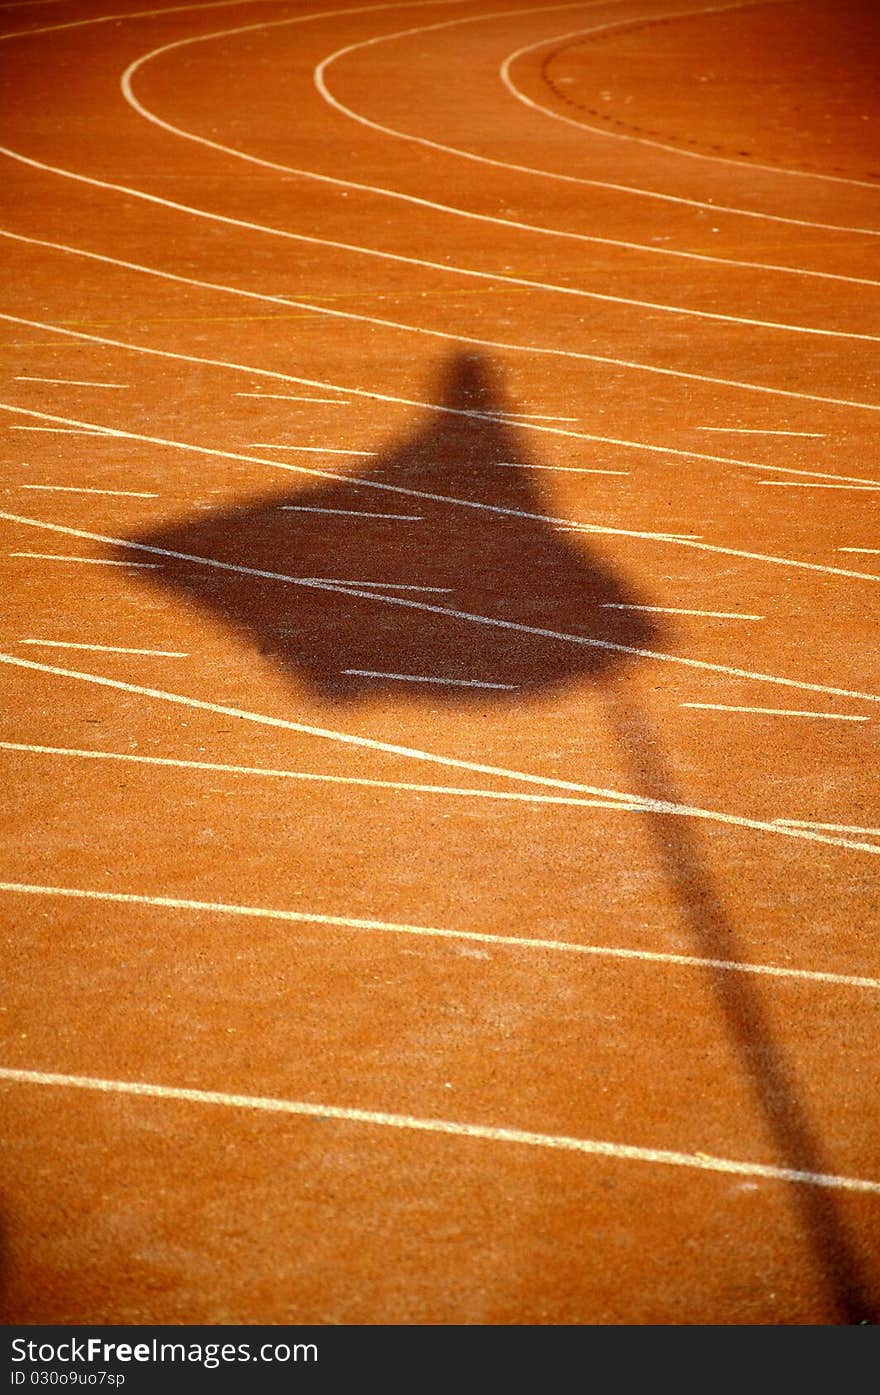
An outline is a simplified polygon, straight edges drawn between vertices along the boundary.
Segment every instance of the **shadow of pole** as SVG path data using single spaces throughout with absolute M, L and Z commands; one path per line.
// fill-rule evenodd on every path
M 798 1086 L 775 1039 L 758 995 L 744 974 L 709 968 L 711 987 L 729 1034 L 786 1169 L 816 1176 L 831 1172 L 799 1096 Z M 689 926 L 696 953 L 708 959 L 740 963 L 735 933 L 701 860 L 687 818 L 645 810 L 644 815 L 665 874 Z M 791 1180 L 788 1191 L 818 1269 L 835 1304 L 842 1324 L 874 1324 L 878 1316 L 864 1274 L 833 1196 L 823 1185 Z M 618 681 L 607 685 L 607 709 L 615 737 L 630 767 L 636 790 L 653 800 L 682 804 L 658 740 L 644 711 L 633 702 Z

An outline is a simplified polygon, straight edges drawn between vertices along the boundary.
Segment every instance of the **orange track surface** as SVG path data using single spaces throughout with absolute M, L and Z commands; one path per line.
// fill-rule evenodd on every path
M 815 0 L 725 8 L 671 4 L 305 3 L 282 0 L 166 6 L 47 0 L 0 7 L 4 101 L 0 429 L 3 444 L 2 845 L 2 1309 L 6 1323 L 601 1324 L 851 1324 L 877 1321 L 880 1275 L 877 671 L 880 214 L 876 98 L 865 61 L 880 40 L 875 6 Z

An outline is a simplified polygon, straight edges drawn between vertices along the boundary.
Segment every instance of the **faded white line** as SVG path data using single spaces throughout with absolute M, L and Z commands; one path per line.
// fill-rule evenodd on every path
M 329 1120 L 439 1134 L 500 1143 L 566 1151 L 621 1160 L 691 1168 L 697 1170 L 747 1176 L 828 1189 L 880 1193 L 880 1182 L 840 1175 L 815 1173 L 712 1156 L 703 1152 L 674 1152 L 590 1139 L 530 1132 L 506 1127 L 496 1127 L 270 1097 L 233 1094 L 126 1081 L 4 1068 L 0 1068 L 0 1078 L 14 1083 L 78 1089 L 306 1117 L 324 1122 Z
M 120 561 L 113 559 L 96 558 L 84 557 L 66 554 L 45 554 L 27 551 L 15 551 L 8 555 L 12 557 L 69 562 L 122 567 L 134 567 L 142 569 L 158 569 L 161 564 L 154 564 L 138 562 Z
M 40 383 L 60 385 L 68 385 L 122 390 L 127 389 L 128 385 L 113 383 L 36 377 L 28 375 L 17 375 L 14 381 Z
M 783 819 L 777 819 L 773 821 L 787 827 L 814 829 L 827 831 L 853 833 L 880 837 L 880 827 L 866 827 L 810 821 Z
M 854 553 L 876 555 L 880 555 L 880 548 L 867 548 L 845 547 L 839 547 L 837 550 L 844 553 Z
M 457 679 L 445 677 L 405 674 L 389 672 L 352 669 L 340 670 L 344 675 L 380 679 L 387 679 L 409 683 L 435 684 L 459 687 L 476 687 L 482 689 L 490 689 L 518 691 L 520 685 L 515 685 L 474 680 Z
M 424 521 L 422 516 L 406 515 L 365 511 L 360 511 L 352 509 L 339 509 L 300 505 L 280 505 L 278 511 L 289 511 L 326 514 L 347 517 L 369 518 L 402 521 Z
M 59 747 L 0 741 L 0 749 L 22 753 L 50 755 L 77 759 L 118 761 L 153 766 L 268 778 L 290 779 L 305 782 L 324 783 L 412 793 L 483 799 L 506 802 L 602 809 L 629 812 L 641 811 L 644 806 L 616 794 L 593 798 L 445 786 L 308 772 L 149 756 L 118 752 Z
M 252 448 L 295 451 L 320 454 L 324 455 L 328 454 L 348 456 L 363 456 L 374 457 L 377 453 L 373 451 L 288 444 L 256 442 L 249 442 L 247 448 Z
M 572 473 L 623 476 L 628 476 L 631 471 L 586 467 L 565 467 L 532 463 L 509 462 L 503 461 L 493 461 L 493 465 L 504 468 L 542 470 L 546 471 Z
M 825 433 L 808 432 L 788 430 L 745 428 L 700 426 L 695 429 L 702 431 L 724 434 L 767 435 L 776 436 L 799 437 L 814 439 L 826 439 Z
M 8 427 L 9 430 L 26 432 L 52 434 L 64 434 L 86 436 L 105 436 L 105 432 L 98 428 L 87 429 L 83 428 L 72 429 L 68 428 L 47 427 L 13 424 Z
M 261 400 L 279 400 L 310 403 L 320 405 L 346 406 L 351 404 L 344 399 L 315 398 L 310 396 L 273 394 L 253 392 L 236 392 L 234 396 Z
M 80 494 L 153 499 L 160 497 L 157 493 L 153 493 L 68 486 L 26 483 L 18 486 L 22 489 L 34 491 L 57 492 L 66 492 Z
M 50 640 L 39 638 L 27 638 L 19 641 L 21 644 L 33 646 L 92 651 L 161 657 L 182 658 L 189 657 L 188 653 L 177 651 L 165 651 L 152 649 L 112 646 L 77 642 Z
M 332 926 L 336 928 L 402 934 L 449 940 L 463 940 L 515 950 L 542 951 L 688 967 L 703 968 L 876 990 L 880 988 L 880 979 L 821 971 L 761 964 L 568 941 L 461 930 L 290 910 L 86 889 L 37 885 L 26 883 L 0 882 L 0 890 L 8 893 L 91 900 L 120 904 L 143 904 L 165 909 Z
M 389 590 L 441 594 L 452 594 L 452 588 L 426 586 L 380 581 L 360 580 L 337 578 L 315 577 L 294 578 L 308 584 L 315 584 L 342 587 L 359 587 L 364 586 L 381 590 Z
M 0 511 L 0 518 L 47 531 L 188 562 L 218 570 L 346 595 L 376 603 L 421 611 L 448 619 L 524 633 L 564 643 L 601 649 L 767 683 L 801 690 L 880 703 L 880 695 L 850 690 L 730 667 L 663 651 L 654 651 L 587 636 L 537 627 L 471 612 L 467 612 L 385 594 L 376 590 L 360 590 L 353 587 L 305 580 L 291 575 L 224 561 L 198 554 L 185 553 L 132 540 L 103 535 Z
M 333 730 L 190 697 L 186 695 L 129 683 L 99 675 L 36 662 L 0 652 L 0 663 L 144 696 L 201 711 L 207 711 L 279 729 L 291 731 L 383 753 L 540 786 L 636 804 L 645 812 L 697 818 L 725 825 L 755 830 L 880 856 L 880 846 L 822 834 L 811 830 L 797 829 L 717 811 L 659 800 L 547 776 L 543 776 L 443 755 L 376 739 Z
M 680 706 L 687 708 L 725 712 L 811 718 L 856 722 L 867 722 L 869 718 L 863 715 L 839 714 L 810 710 L 777 709 L 749 706 L 740 706 L 694 702 L 681 702 Z
M 880 411 L 880 404 L 843 399 L 721 378 L 580 351 L 511 343 L 452 333 L 265 294 L 213 282 L 207 282 L 78 248 L 22 235 L 0 228 L 0 237 L 119 267 L 157 278 L 221 293 L 295 308 L 307 313 L 375 325 L 406 334 L 417 334 L 455 344 L 598 363 L 719 386 L 869 411 Z M 205 363 L 267 377 L 275 381 L 301 382 L 324 388 L 332 385 L 267 370 L 137 345 L 30 320 L 0 312 L 0 318 L 90 342 L 105 344 L 182 361 Z M 521 428 L 589 440 L 599 438 L 537 423 L 523 422 Z M 407 399 L 353 389 L 337 389 L 377 400 L 406 403 Z M 666 452 L 730 464 L 729 459 L 670 449 Z M 767 466 L 737 461 L 756 469 L 776 469 L 785 473 L 802 473 L 794 467 Z M 482 415 L 434 404 L 432 409 L 467 416 Z
M 758 485 L 768 485 L 791 488 L 797 487 L 819 489 L 833 489 L 855 491 L 875 491 L 880 490 L 880 484 L 860 484 L 816 482 L 804 480 L 795 481 L 791 480 L 758 480 Z
M 738 619 L 756 621 L 764 620 L 765 616 L 753 614 L 726 612 L 710 612 L 703 610 L 647 605 L 642 605 L 623 603 L 602 603 L 601 608 L 631 611 L 639 611 L 697 616 L 709 618 L 730 619 Z

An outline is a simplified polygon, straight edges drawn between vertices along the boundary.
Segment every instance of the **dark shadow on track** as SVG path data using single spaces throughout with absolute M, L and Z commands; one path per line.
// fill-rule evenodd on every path
M 118 556 L 143 561 L 138 545 L 176 554 L 146 578 L 222 619 L 327 704 L 348 704 L 385 698 L 432 705 L 521 704 L 531 693 L 595 682 L 633 771 L 632 790 L 646 798 L 681 804 L 647 717 L 629 696 L 626 676 L 638 650 L 669 645 L 668 633 L 637 607 L 647 603 L 632 584 L 591 553 L 583 535 L 563 532 L 547 518 L 540 474 L 506 412 L 510 411 L 484 359 L 465 354 L 450 361 L 438 405 L 427 425 L 385 452 L 366 473 L 281 493 L 136 537 Z M 816 1175 L 830 1172 L 791 1075 L 747 975 L 710 968 L 715 998 L 786 1170 Z M 659 812 L 646 814 L 660 862 L 690 927 L 695 953 L 705 959 L 738 962 L 734 933 L 703 865 L 687 818 Z M 805 1235 L 842 1323 L 875 1321 L 857 1259 L 830 1189 L 792 1180 L 789 1189 Z

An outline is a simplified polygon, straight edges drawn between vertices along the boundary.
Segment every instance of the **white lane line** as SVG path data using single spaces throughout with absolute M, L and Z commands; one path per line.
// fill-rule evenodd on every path
M 516 791 L 434 785 L 279 769 L 243 766 L 215 762 L 195 761 L 98 750 L 57 747 L 0 741 L 0 749 L 22 753 L 52 755 L 77 759 L 118 761 L 172 768 L 268 778 L 290 779 L 304 782 L 325 783 L 394 791 L 520 803 L 612 810 L 620 812 L 640 812 L 643 808 L 642 803 L 634 803 L 621 796 L 593 798 L 528 793 Z
M 834 489 L 854 491 L 875 491 L 880 490 L 880 484 L 860 484 L 816 482 L 805 480 L 794 481 L 790 480 L 758 480 L 758 485 L 768 485 L 791 488 L 796 487 L 819 489 Z
M 165 651 L 142 648 L 135 648 L 73 642 L 66 642 L 36 638 L 27 638 L 19 641 L 22 645 L 127 654 L 176 658 L 185 658 L 189 657 L 188 653 L 176 651 Z
M 208 0 L 208 3 L 195 3 L 155 9 L 100 15 L 89 18 L 20 31 L 12 31 L 0 35 L 0 41 L 12 40 L 23 37 L 28 38 L 39 35 L 100 24 L 118 23 L 129 20 L 147 17 L 152 17 L 203 10 L 228 7 L 241 3 L 241 0 Z M 446 0 L 438 0 L 439 4 Z M 40 4 L 42 0 L 35 0 Z
M 376 588 L 380 590 L 388 590 L 440 594 L 452 594 L 452 588 L 424 586 L 408 584 L 337 578 L 315 577 L 296 578 L 304 582 L 337 587 L 363 587 Z
M 112 546 L 180 560 L 215 569 L 354 597 L 376 603 L 415 610 L 449 619 L 522 633 L 578 646 L 601 649 L 791 688 L 880 703 L 880 694 L 866 693 L 730 667 L 667 652 L 649 650 L 583 635 L 537 627 L 493 617 L 384 594 L 376 590 L 360 590 L 353 587 L 306 580 L 287 574 L 226 562 L 199 554 L 185 553 L 127 539 L 107 536 L 0 511 L 0 519 Z
M 45 554 L 27 551 L 15 551 L 8 555 L 12 557 L 51 560 L 99 565 L 126 567 L 134 567 L 142 569 L 158 569 L 161 564 L 121 561 L 112 559 L 94 558 L 63 554 Z
M 545 115 L 590 134 L 632 144 L 648 146 L 676 156 L 684 156 L 701 161 L 767 172 L 774 174 L 848 185 L 877 190 L 877 184 L 873 181 L 782 166 L 776 166 L 729 156 L 713 155 L 697 150 L 687 149 L 649 137 L 613 131 L 587 121 L 566 116 L 527 97 L 513 82 L 509 71 L 515 61 L 545 47 L 560 45 L 567 40 L 582 39 L 627 28 L 633 21 L 619 20 L 546 38 L 519 48 L 505 60 L 500 69 L 501 79 L 511 94 L 525 105 Z M 701 18 L 749 8 L 749 0 L 744 3 L 726 4 L 667 13 L 653 17 L 663 23 L 681 19 Z
M 279 506 L 278 511 L 289 511 L 326 514 L 347 517 L 369 518 L 402 521 L 424 521 L 423 516 L 406 515 L 354 510 L 355 509 L 339 509 L 300 505 Z
M 177 48 L 302 21 L 302 16 L 194 36 L 159 47 L 135 60 L 124 73 L 120 84 L 126 101 L 145 119 L 172 134 L 258 166 L 344 188 L 398 200 L 451 215 L 545 235 L 716 264 L 874 285 L 877 281 L 802 268 L 717 257 L 713 255 L 584 234 L 489 215 L 419 197 L 388 188 L 325 175 L 254 156 L 169 123 L 144 106 L 134 94 L 132 84 L 135 73 L 147 63 Z M 398 138 L 428 145 L 470 160 L 562 182 L 587 185 L 656 200 L 756 219 L 813 227 L 833 226 L 708 203 L 647 190 L 516 165 L 427 141 L 371 122 L 339 104 L 328 91 L 323 74 L 336 53 L 316 70 L 316 84 L 323 98 L 355 120 Z M 480 22 L 487 18 L 498 18 L 498 14 L 451 21 L 452 25 Z M 549 7 L 553 9 L 580 8 L 580 5 L 562 4 Z M 876 235 L 873 229 L 838 229 Z M 505 14 L 529 14 L 535 10 L 501 12 Z M 316 15 L 305 18 L 316 19 L 323 17 Z
M 329 90 L 326 83 L 326 71 L 332 63 L 358 50 L 416 35 L 421 36 L 430 32 L 456 25 L 497 19 L 525 11 L 504 11 L 486 15 L 400 31 L 350 45 L 333 53 L 316 68 L 314 76 L 319 92 L 329 104 L 358 123 L 387 135 L 479 163 L 565 182 L 588 185 L 620 192 L 636 194 L 705 209 L 713 214 L 727 212 L 759 219 L 830 230 L 880 235 L 870 229 L 848 228 L 709 203 L 608 182 L 561 174 L 479 155 L 462 148 L 449 146 L 377 123 L 341 103 Z M 501 79 L 517 99 L 544 111 L 514 88 L 509 76 L 510 65 L 524 49 L 509 56 L 500 70 Z M 559 4 L 540 9 L 583 8 L 579 5 Z M 569 119 L 568 123 L 585 130 L 582 124 Z
M 637 805 L 645 812 L 691 817 L 734 827 L 760 831 L 873 855 L 880 855 L 880 846 L 807 830 L 788 827 L 719 811 L 665 801 L 561 779 L 475 762 L 353 734 L 315 726 L 190 697 L 186 695 L 129 683 L 101 675 L 49 665 L 0 652 L 0 663 L 58 677 L 71 679 L 140 695 L 193 709 L 235 718 L 274 728 L 291 731 L 356 747 L 485 775 Z
M 434 684 L 459 687 L 476 687 L 482 689 L 492 689 L 512 691 L 519 691 L 520 685 L 448 678 L 444 677 L 404 674 L 389 672 L 352 669 L 345 669 L 340 671 L 345 675 L 379 679 L 388 679 L 410 683 Z
M 645 441 L 630 441 L 624 437 L 602 437 L 582 431 L 570 431 L 562 427 L 550 427 L 536 423 L 522 423 L 522 431 L 538 431 L 545 435 L 557 435 L 573 441 L 589 441 L 604 445 L 624 446 L 635 451 L 645 451 L 654 455 L 677 456 L 687 460 L 699 460 L 710 465 L 738 466 L 746 470 L 771 470 L 783 474 L 807 474 L 816 478 L 817 472 L 778 465 L 763 465 L 755 460 L 743 460 L 723 455 L 711 455 L 698 451 L 683 451 L 675 446 L 655 445 Z M 333 385 L 307 378 L 295 378 L 290 375 L 241 364 L 227 363 L 221 359 L 200 359 L 189 354 L 178 354 L 162 349 L 155 349 L 91 335 L 54 325 L 41 324 L 33 319 L 23 319 L 17 315 L 7 315 L 0 311 L 0 318 L 19 324 L 95 343 L 101 343 L 136 353 L 144 353 L 184 362 L 207 364 L 213 367 L 264 375 L 264 377 L 287 382 L 301 382 L 322 388 Z M 446 406 L 441 403 L 425 402 L 411 398 L 401 398 L 380 392 L 371 392 L 364 388 L 338 389 L 377 402 L 387 402 L 406 407 L 419 407 L 427 412 L 439 412 L 444 416 L 465 417 L 475 421 L 487 421 L 487 413 Z M 558 350 L 533 349 L 519 345 L 507 345 L 488 339 L 469 339 L 436 331 L 423 331 L 380 319 L 374 321 L 370 323 L 413 333 L 427 333 L 433 338 L 446 339 L 460 347 L 464 343 L 497 349 L 508 349 L 523 353 L 556 354 Z M 121 262 L 126 268 L 158 276 L 163 279 L 182 280 L 189 285 L 205 286 L 208 290 L 218 290 L 251 299 L 276 301 L 276 297 L 266 296 L 252 292 L 241 292 L 233 287 L 214 285 L 208 282 L 196 282 L 168 272 L 156 272 L 142 266 Z M 269 463 L 277 469 L 300 470 L 301 473 L 342 480 L 348 477 L 319 470 L 308 470 L 303 466 L 279 465 L 278 460 L 262 461 L 262 465 Z M 30 412 L 23 407 L 15 407 L 4 403 L 3 408 L 7 412 L 16 412 L 22 416 L 41 417 L 51 421 L 74 421 L 78 418 L 57 416 L 44 412 Z M 160 438 L 139 436 L 133 432 L 114 431 L 112 427 L 101 427 L 102 434 L 153 442 Z M 878 482 L 850 474 L 827 473 L 828 480 L 847 480 L 855 484 L 874 484 Z M 75 255 L 106 261 L 110 259 L 91 252 L 79 252 L 73 248 L 61 247 L 55 243 L 40 243 L 39 246 L 48 246 L 60 251 L 73 251 Z M 419 491 L 403 490 L 398 485 L 380 484 L 376 481 L 360 481 L 374 488 L 415 494 Z M 840 406 L 868 406 L 863 403 L 846 402 L 841 399 L 822 399 Z M 23 239 L 0 228 L 0 237 L 11 237 L 18 241 L 35 241 L 35 239 Z M 225 452 L 230 459 L 247 459 L 247 457 Z M 342 312 L 344 318 L 361 319 L 360 315 L 351 315 Z M 880 404 L 866 409 L 880 411 Z M 569 356 L 568 350 L 558 351 Z M 335 316 L 338 311 L 327 311 Z M 304 308 L 315 309 L 302 303 Z M 584 357 L 574 353 L 572 357 Z
M 19 485 L 20 489 L 35 491 L 55 492 L 122 497 L 155 499 L 161 497 L 156 493 L 140 492 L 108 489 L 27 483 Z
M 44 433 L 49 434 L 64 434 L 86 436 L 104 436 L 105 432 L 97 428 L 92 429 L 44 427 L 29 425 L 19 425 L 15 424 L 8 426 L 9 430 Z
M 278 400 L 310 403 L 322 405 L 347 406 L 351 404 L 344 399 L 319 398 L 308 396 L 285 394 L 271 394 L 263 392 L 236 392 L 233 396 L 256 399 L 271 400 Z
M 601 608 L 631 611 L 639 611 L 698 616 L 710 618 L 729 619 L 738 619 L 754 621 L 764 620 L 765 616 L 753 614 L 726 612 L 710 612 L 703 610 L 622 603 L 602 603 Z
M 78 248 L 22 235 L 0 227 L 0 237 L 137 272 L 144 275 L 234 296 L 282 305 L 308 313 L 375 325 L 406 334 L 417 334 L 460 346 L 464 344 L 537 356 L 549 356 L 596 363 L 717 386 L 869 411 L 880 411 L 880 403 L 868 403 L 852 399 L 843 399 L 700 374 L 580 351 L 511 343 L 452 333 L 284 298 L 184 276 Z M 382 400 L 406 402 L 405 399 L 327 384 L 254 367 L 151 348 L 26 319 L 0 312 L 1 319 L 90 342 L 99 343 L 186 362 L 197 362 L 264 376 L 275 381 L 298 382 Z M 560 428 L 524 422 L 522 428 L 584 439 L 594 439 L 586 434 L 565 431 Z M 803 473 L 793 467 L 763 466 L 749 462 L 733 462 L 792 474 Z M 685 453 L 693 457 L 730 463 L 726 458 Z M 435 403 L 433 411 L 455 411 Z M 460 415 L 479 415 L 461 411 Z M 671 454 L 683 453 L 672 449 Z
M 778 716 L 801 717 L 856 722 L 867 722 L 869 718 L 863 715 L 854 715 L 823 712 L 808 710 L 774 709 L 750 706 L 740 706 L 704 703 L 698 702 L 681 702 L 680 706 L 687 708 L 726 712 L 753 714 L 762 714 Z
M 845 547 L 840 547 L 836 550 L 846 553 L 854 553 L 876 555 L 880 555 L 880 548 L 867 548 Z
M 880 335 L 741 316 L 619 295 L 495 272 L 487 272 L 449 262 L 440 262 L 305 234 L 213 212 L 111 181 L 101 180 L 27 156 L 9 147 L 0 146 L 0 154 L 19 164 L 91 187 L 118 193 L 201 220 L 289 241 L 346 252 L 354 256 L 409 266 L 446 275 L 496 284 L 516 286 L 548 294 L 574 297 L 611 305 L 724 324 L 731 324 L 804 336 L 880 344 Z
M 773 821 L 790 827 L 816 829 L 827 831 L 854 833 L 880 837 L 880 827 L 866 827 L 808 821 L 784 819 L 778 819 Z
M 557 421 L 568 423 L 577 422 L 580 418 L 550 414 L 524 413 L 509 411 L 505 412 L 492 412 L 487 414 L 501 421 L 518 421 L 522 420 Z
M 281 909 L 86 889 L 37 885 L 25 883 L 0 882 L 0 892 L 100 901 L 119 904 L 140 904 L 166 909 L 284 921 L 303 924 L 329 925 L 337 928 L 403 934 L 450 940 L 463 940 L 517 950 L 543 951 L 691 967 L 831 984 L 875 990 L 880 989 L 880 979 L 778 966 L 566 941 L 451 929 Z
M 128 385 L 113 383 L 36 377 L 28 375 L 17 375 L 15 381 L 40 383 L 60 385 L 69 385 L 124 390 Z
M 767 435 L 776 436 L 799 437 L 815 439 L 826 439 L 826 433 L 821 433 L 787 430 L 700 426 L 695 429 L 700 431 L 724 434 Z
M 22 1084 L 79 1089 L 241 1109 L 390 1128 L 572 1152 L 621 1160 L 684 1167 L 709 1172 L 747 1176 L 828 1189 L 880 1193 L 880 1182 L 840 1175 L 815 1173 L 712 1156 L 703 1152 L 676 1152 L 590 1139 L 530 1132 L 506 1127 L 497 1127 L 285 1099 L 164 1086 L 155 1084 L 49 1073 L 0 1067 L 0 1079 Z
M 566 467 L 528 463 L 500 461 L 493 461 L 493 465 L 504 468 L 542 470 L 546 471 L 603 475 L 628 476 L 631 471 L 596 468 L 580 467 Z
M 274 443 L 250 442 L 246 448 L 298 451 L 320 454 L 328 454 L 350 456 L 362 456 L 375 457 L 378 452 L 361 450 Z

